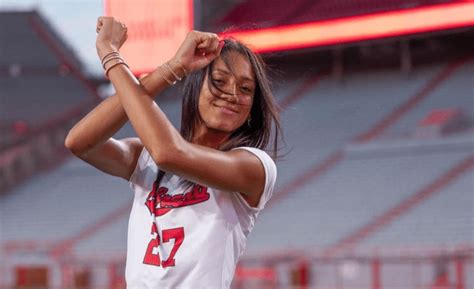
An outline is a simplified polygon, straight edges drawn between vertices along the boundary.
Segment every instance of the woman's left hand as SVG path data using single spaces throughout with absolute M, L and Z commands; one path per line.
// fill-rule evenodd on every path
M 96 41 L 96 46 L 97 52 L 101 60 L 107 53 L 118 51 L 127 39 L 127 29 L 126 25 L 117 20 L 112 17 L 99 17 L 97 21 L 97 25 L 96 30 L 98 34 Z
M 204 67 L 220 55 L 224 42 L 219 40 L 218 34 L 203 32 L 194 30 L 189 32 L 179 48 L 175 55 L 170 61 L 172 63 L 175 61 L 183 65 L 187 72 L 191 73 Z

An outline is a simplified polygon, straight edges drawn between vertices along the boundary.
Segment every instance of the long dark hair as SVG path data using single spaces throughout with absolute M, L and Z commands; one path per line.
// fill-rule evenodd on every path
M 230 52 L 236 52 L 246 57 L 252 67 L 255 77 L 256 84 L 255 88 L 254 97 L 249 120 L 230 135 L 229 139 L 218 148 L 223 151 L 227 151 L 240 146 L 248 146 L 266 150 L 271 141 L 273 147 L 270 152 L 273 158 L 277 158 L 278 147 L 278 143 L 281 136 L 281 127 L 279 119 L 279 108 L 271 91 L 270 82 L 267 76 L 266 66 L 261 56 L 257 54 L 244 44 L 232 38 L 226 38 L 220 56 L 230 70 L 232 71 L 232 64 L 228 56 Z M 219 90 L 212 82 L 210 77 L 215 60 L 206 67 L 187 76 L 184 86 L 182 102 L 181 134 L 185 140 L 192 141 L 197 125 L 202 121 L 198 112 L 199 110 L 198 105 L 201 89 L 204 83 L 206 74 L 209 87 L 215 90 Z M 165 173 L 160 169 L 157 179 L 158 185 Z M 274 128 L 273 139 L 271 139 L 272 135 L 272 127 Z
M 246 57 L 252 67 L 256 80 L 256 84 L 253 103 L 250 114 L 250 121 L 243 124 L 242 126 L 232 133 L 228 141 L 223 144 L 219 149 L 224 151 L 241 146 L 247 146 L 254 147 L 265 150 L 270 141 L 272 133 L 272 126 L 274 127 L 272 156 L 276 159 L 278 147 L 278 140 L 281 134 L 281 129 L 279 120 L 278 107 L 271 92 L 270 83 L 266 73 L 266 66 L 261 56 L 257 54 L 240 42 L 234 39 L 226 38 L 220 56 L 227 66 L 232 70 L 232 65 L 228 56 L 230 52 L 236 52 Z M 182 102 L 181 134 L 187 141 L 191 141 L 194 135 L 197 124 L 201 121 L 198 111 L 198 104 L 200 92 L 207 73 L 208 86 L 214 90 L 220 90 L 212 84 L 210 75 L 214 64 L 214 60 L 205 68 L 195 72 L 188 76 L 184 85 L 184 90 Z

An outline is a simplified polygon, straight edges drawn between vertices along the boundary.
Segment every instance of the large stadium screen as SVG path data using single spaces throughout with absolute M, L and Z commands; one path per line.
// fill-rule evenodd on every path
M 187 32 L 193 29 L 193 0 L 105 0 L 105 14 L 116 18 L 125 23 L 128 28 L 128 40 L 121 49 L 121 53 L 136 75 L 148 72 L 168 60 L 172 57 L 183 40 Z

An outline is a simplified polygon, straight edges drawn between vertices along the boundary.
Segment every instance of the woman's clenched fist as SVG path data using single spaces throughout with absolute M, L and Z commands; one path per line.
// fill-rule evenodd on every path
M 224 43 L 219 41 L 218 34 L 196 31 L 190 31 L 180 46 L 173 59 L 179 61 L 185 68 L 188 72 L 192 72 L 201 69 L 209 64 L 213 60 L 220 55 L 221 50 Z
M 97 21 L 97 25 L 96 30 L 98 34 L 97 36 L 96 43 L 97 52 L 101 60 L 105 54 L 115 51 L 118 51 L 127 39 L 127 29 L 126 25 L 117 20 L 112 17 L 99 17 Z

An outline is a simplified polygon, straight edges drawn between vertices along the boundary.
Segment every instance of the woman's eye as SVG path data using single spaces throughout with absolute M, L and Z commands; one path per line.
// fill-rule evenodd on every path
M 220 85 L 224 84 L 224 81 L 220 79 L 214 79 L 212 80 L 215 84 Z
M 246 93 L 251 93 L 252 92 L 251 88 L 247 87 L 241 87 L 241 91 L 245 92 Z

